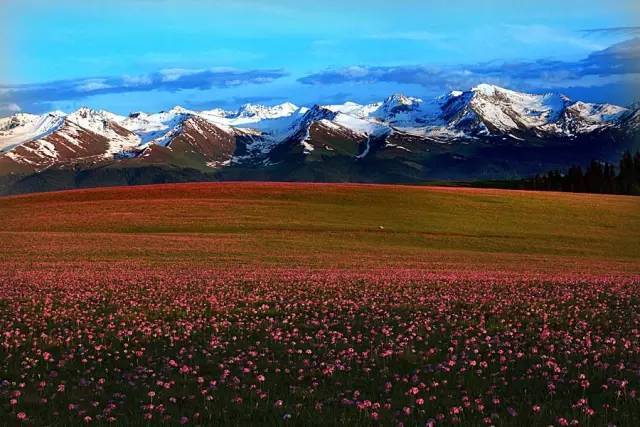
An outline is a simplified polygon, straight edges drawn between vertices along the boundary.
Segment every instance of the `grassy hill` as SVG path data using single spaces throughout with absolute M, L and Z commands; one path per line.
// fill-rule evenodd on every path
M 14 262 L 133 261 L 143 263 L 169 263 L 212 267 L 246 265 L 357 268 L 396 266 L 454 271 L 458 270 L 600 272 L 640 273 L 640 199 L 631 197 L 528 192 L 480 189 L 340 184 L 214 183 L 210 184 L 180 184 L 71 191 L 0 198 L 0 249 L 5 259 Z

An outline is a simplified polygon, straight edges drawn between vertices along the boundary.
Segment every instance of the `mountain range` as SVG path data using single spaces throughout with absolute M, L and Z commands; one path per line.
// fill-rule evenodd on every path
M 624 150 L 640 148 L 640 105 L 625 107 L 576 101 L 557 93 L 539 95 L 518 92 L 492 85 L 483 84 L 466 91 L 456 91 L 428 100 L 395 94 L 380 102 L 365 105 L 349 102 L 343 104 L 300 107 L 288 102 L 274 106 L 248 104 L 235 111 L 218 110 L 194 111 L 179 107 L 157 113 L 134 112 L 125 117 L 107 111 L 82 108 L 69 114 L 57 111 L 41 115 L 21 113 L 0 120 L 0 193 L 12 193 L 95 186 L 184 181 L 251 180 L 394 182 L 417 182 L 443 180 L 514 179 L 593 160 L 616 161 Z

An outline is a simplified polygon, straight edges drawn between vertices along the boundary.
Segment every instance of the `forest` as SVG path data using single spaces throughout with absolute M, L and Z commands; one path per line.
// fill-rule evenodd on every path
M 630 195 L 640 195 L 640 150 L 634 154 L 627 150 L 623 155 L 617 166 L 610 163 L 593 160 L 585 169 L 577 165 L 572 166 L 565 172 L 556 170 L 521 181 L 521 188 L 533 190 L 587 193 L 619 194 Z

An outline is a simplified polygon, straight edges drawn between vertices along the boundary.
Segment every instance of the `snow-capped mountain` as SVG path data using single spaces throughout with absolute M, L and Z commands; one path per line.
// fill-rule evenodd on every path
M 640 116 L 638 105 L 628 108 L 607 104 L 593 104 L 572 100 L 560 94 L 531 94 L 514 91 L 492 85 L 483 84 L 466 91 L 456 91 L 431 99 L 424 99 L 395 94 L 379 102 L 364 105 L 353 102 L 334 105 L 317 105 L 307 108 L 287 102 L 273 106 L 247 104 L 235 111 L 219 109 L 195 111 L 179 107 L 157 113 L 137 112 L 122 116 L 105 111 L 82 108 L 69 114 L 54 112 L 42 115 L 18 114 L 0 120 L 0 176 L 8 174 L 27 174 L 50 169 L 82 170 L 106 166 L 136 168 L 149 166 L 190 168 L 208 173 L 231 168 L 280 168 L 325 164 L 339 158 L 360 168 L 366 163 L 375 162 L 377 168 L 392 168 L 394 174 L 405 175 L 407 166 L 413 173 L 438 170 L 448 164 L 442 160 L 478 158 L 476 151 L 504 152 L 519 148 L 522 153 L 534 146 L 551 150 L 554 146 L 583 147 L 577 157 L 589 155 L 598 145 L 596 141 L 630 141 L 637 144 Z M 359 170 L 357 175 L 380 174 L 380 170 Z M 436 154 L 442 156 L 440 165 L 432 166 Z
M 489 132 L 502 132 L 525 131 L 542 127 L 557 120 L 570 101 L 561 95 L 553 93 L 542 95 L 535 95 L 516 92 L 490 85 L 482 84 L 470 90 L 472 94 L 469 98 L 469 105 Z
M 266 119 L 273 119 L 290 116 L 300 108 L 293 103 L 287 102 L 282 104 L 270 107 L 254 104 L 246 104 L 240 108 L 240 110 L 235 114 L 230 117 L 234 119 L 234 124 L 257 122 Z
M 376 116 L 384 120 L 390 120 L 400 115 L 413 113 L 417 111 L 419 112 L 424 103 L 422 99 L 407 96 L 400 94 L 394 94 L 383 101 L 379 108 L 376 112 Z
M 113 160 L 115 157 L 125 155 L 138 146 L 140 139 L 137 135 L 120 125 L 124 118 L 108 112 L 82 108 L 70 114 L 51 113 L 40 116 L 23 116 L 23 121 L 17 121 L 15 116 L 8 121 L 0 138 L 6 151 L 2 156 L 24 166 L 29 167 L 36 171 L 56 166 L 65 167 L 81 163 L 86 166 Z
M 172 135 L 176 135 L 179 131 L 183 122 L 198 113 L 179 107 L 175 107 L 170 110 L 152 114 L 141 112 L 132 113 L 127 117 L 120 121 L 121 126 L 136 134 L 140 139 L 141 144 L 148 144 L 152 143 L 164 146 L 170 141 Z
M 505 135 L 516 138 L 528 135 L 571 138 L 577 135 L 592 132 L 620 124 L 620 119 L 627 109 L 623 107 L 607 104 L 591 104 L 573 101 L 561 94 L 551 93 L 540 95 L 521 93 L 491 85 L 482 84 L 466 92 L 452 92 L 442 105 L 442 118 L 447 128 L 460 130 L 475 136 L 489 135 L 500 136 Z
M 562 112 L 559 119 L 555 122 L 550 124 L 545 128 L 561 132 L 569 136 L 597 131 L 609 126 L 613 126 L 622 123 L 621 119 L 631 111 L 629 109 L 614 105 L 608 104 L 596 104 L 580 102 L 576 102 L 567 106 Z
M 25 142 L 42 138 L 54 131 L 60 126 L 64 119 L 64 113 L 60 112 L 52 112 L 41 116 L 21 113 L 15 115 L 7 118 L 0 119 L 0 153 L 8 151 Z
M 630 107 L 628 112 L 624 114 L 621 120 L 623 123 L 623 127 L 631 131 L 640 129 L 640 102 L 636 102 L 635 104 Z

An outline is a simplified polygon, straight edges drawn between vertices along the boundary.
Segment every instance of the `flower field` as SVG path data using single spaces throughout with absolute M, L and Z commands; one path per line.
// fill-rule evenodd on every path
M 82 199 L 64 205 L 71 212 L 64 223 L 61 211 L 47 224 L 17 215 L 4 222 L 2 249 L 10 257 L 0 260 L 0 423 L 6 425 L 376 425 L 635 426 L 640 424 L 640 284 L 637 255 L 554 255 L 554 249 L 527 258 L 512 244 L 513 253 L 487 250 L 509 234 L 496 226 L 498 237 L 486 237 L 487 248 L 466 252 L 458 250 L 455 234 L 422 250 L 425 243 L 410 245 L 415 236 L 382 236 L 378 242 L 397 245 L 398 250 L 376 258 L 376 245 L 361 253 L 336 238 L 350 232 L 334 228 L 329 238 L 315 243 L 293 231 L 282 241 L 271 235 L 285 231 L 252 229 L 263 238 L 259 245 L 233 239 L 256 217 L 231 215 L 224 203 L 224 225 L 219 212 L 188 201 L 203 223 L 235 228 L 228 232 L 187 230 L 158 233 L 157 201 L 147 201 L 148 223 L 155 231 L 140 231 L 144 218 L 123 216 L 98 223 L 116 203 Z M 608 248 L 610 243 L 635 246 L 636 219 L 622 213 L 615 221 L 631 227 L 629 233 L 610 231 L 600 239 L 591 234 L 592 252 Z M 28 198 L 0 199 L 0 212 L 6 218 L 31 202 L 35 218 L 42 216 L 36 199 Z M 315 247 L 317 251 L 287 258 L 302 247 Z M 397 225 L 386 223 L 385 231 L 371 231 L 373 240 Z M 146 247 L 150 251 L 134 260 L 126 250 L 142 253 Z M 570 254 L 579 250 L 570 240 L 564 240 Z M 611 199 L 612 203 L 628 203 L 630 198 Z M 136 232 L 119 229 L 135 226 Z M 280 244 L 289 241 L 289 251 Z
M 351 425 L 481 425 L 633 425 L 640 421 L 640 295 L 637 281 L 556 277 L 553 281 L 473 275 L 433 275 L 408 271 L 373 271 L 366 275 L 327 270 L 316 274 L 292 270 L 246 272 L 240 276 L 216 272 L 158 274 L 154 271 L 127 272 L 125 268 L 109 271 L 106 280 L 88 273 L 25 273 L 2 281 L 2 344 L 0 368 L 4 376 L 0 389 L 2 417 L 45 426 L 54 423 L 103 423 L 276 424 L 281 423 L 326 425 L 327 421 Z

